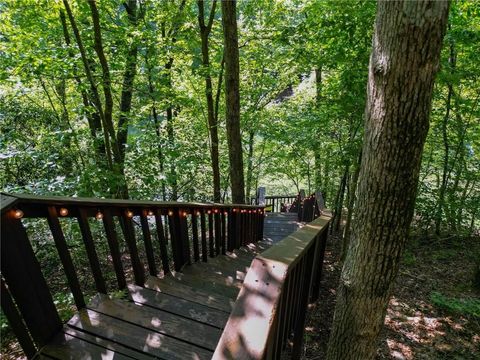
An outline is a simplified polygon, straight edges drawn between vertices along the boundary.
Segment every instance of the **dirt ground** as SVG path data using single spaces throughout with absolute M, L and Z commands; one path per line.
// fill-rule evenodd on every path
M 480 238 L 459 240 L 449 239 L 430 241 L 423 240 L 420 245 L 414 241 L 408 245 L 393 292 L 378 346 L 377 359 L 411 360 L 416 359 L 480 359 L 480 294 L 471 287 L 475 257 L 480 255 Z M 304 360 L 324 359 L 335 305 L 335 291 L 341 271 L 341 265 L 338 260 L 340 239 L 334 235 L 330 239 L 327 249 L 320 300 L 310 308 L 306 326 Z M 468 311 L 458 306 L 467 302 Z

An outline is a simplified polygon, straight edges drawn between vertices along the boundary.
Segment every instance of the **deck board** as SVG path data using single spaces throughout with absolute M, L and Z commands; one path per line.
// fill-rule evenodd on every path
M 296 216 L 291 214 L 278 214 L 272 213 L 265 218 L 264 240 L 244 246 L 226 254 L 214 258 L 208 257 L 208 262 L 198 262 L 184 267 L 181 272 L 175 272 L 160 278 L 151 276 L 147 278 L 144 287 L 132 284 L 128 285 L 129 301 L 109 298 L 104 295 L 97 295 L 86 308 L 75 314 L 51 343 L 42 348 L 36 359 L 55 359 L 59 360 L 82 359 L 137 359 L 141 360 L 158 359 L 172 360 L 183 359 L 210 359 L 222 333 L 246 274 L 255 256 L 298 229 L 301 225 L 296 222 Z
M 141 287 L 134 285 L 128 285 L 130 295 L 135 303 L 148 306 L 182 316 L 202 323 L 214 326 L 218 328 L 223 328 L 228 318 L 228 312 L 222 311 L 187 300 L 164 293 Z

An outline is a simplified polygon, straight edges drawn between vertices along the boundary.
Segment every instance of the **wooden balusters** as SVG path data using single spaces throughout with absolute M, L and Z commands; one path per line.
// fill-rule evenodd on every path
M 215 237 L 215 256 L 219 255 L 221 250 L 221 229 L 220 214 L 218 209 L 214 209 L 214 222 L 215 234 L 214 239 Z
M 220 215 L 221 217 L 221 252 L 222 254 L 226 254 L 227 245 L 226 243 L 227 239 L 226 241 L 227 234 L 225 233 L 227 232 L 226 225 L 227 227 L 226 223 L 227 219 L 226 220 L 227 214 L 226 216 L 227 212 L 222 210 Z
M 206 231 L 207 233 L 206 226 L 206 220 L 205 211 L 203 208 L 201 211 L 201 238 L 202 256 L 202 260 L 203 262 L 207 262 L 208 253 L 207 250 L 207 236 Z
M 169 226 L 172 251 L 174 266 L 175 271 L 179 271 L 183 265 L 183 254 L 181 246 L 180 220 L 178 211 L 169 210 L 168 216 L 168 220 Z
M 124 228 L 124 233 L 126 242 L 129 249 L 129 253 L 135 280 L 135 283 L 140 286 L 143 286 L 145 282 L 145 277 L 143 264 L 141 262 L 139 257 L 138 250 L 136 242 L 136 238 L 132 220 L 133 213 L 128 212 L 131 210 L 126 210 L 121 212 L 121 218 L 123 222 Z
M 181 240 L 182 262 L 182 266 L 186 264 L 191 264 L 190 252 L 190 248 L 188 232 L 188 221 L 187 223 L 188 212 L 183 210 L 179 210 L 180 235 Z
M 115 230 L 115 227 L 110 209 L 106 208 L 102 211 L 103 217 L 103 221 L 106 235 L 115 272 L 117 280 L 119 290 L 126 289 L 126 281 L 122 263 L 117 234 Z
M 86 212 L 85 208 L 79 208 L 78 211 L 78 216 L 77 218 L 82 236 L 84 244 L 86 249 L 87 255 L 97 291 L 100 293 L 106 294 L 107 292 L 105 281 L 101 270 L 97 252 L 96 252 Z
M 195 262 L 199 261 L 199 246 L 198 231 L 198 227 L 197 212 L 195 209 L 191 209 L 191 214 L 192 234 L 193 247 L 194 255 L 194 260 Z
M 214 257 L 215 255 L 214 242 L 214 232 L 213 213 L 211 209 L 207 211 L 208 215 L 208 221 L 209 241 L 209 253 L 210 257 Z
M 68 250 L 67 244 L 62 230 L 57 215 L 57 209 L 53 206 L 48 206 L 48 221 L 57 250 L 65 272 L 77 309 L 81 309 L 85 307 L 85 302 L 71 256 Z
M 150 275 L 155 276 L 157 275 L 156 265 L 155 262 L 154 253 L 148 221 L 148 210 L 142 210 L 140 217 L 142 232 L 144 241 L 147 260 Z
M 155 209 L 154 213 L 156 225 L 157 235 L 159 243 L 160 253 L 164 275 L 168 274 L 170 272 L 168 255 L 166 238 L 165 237 L 165 233 L 162 221 L 162 217 L 160 209 Z

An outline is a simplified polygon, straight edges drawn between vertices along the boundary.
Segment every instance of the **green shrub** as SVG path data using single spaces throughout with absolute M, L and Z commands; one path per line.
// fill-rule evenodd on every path
M 450 312 L 459 313 L 465 316 L 471 316 L 480 318 L 480 300 L 471 298 L 465 298 L 461 299 L 455 298 L 451 298 L 443 295 L 437 292 L 433 292 L 431 295 L 431 300 L 433 304 L 442 309 Z

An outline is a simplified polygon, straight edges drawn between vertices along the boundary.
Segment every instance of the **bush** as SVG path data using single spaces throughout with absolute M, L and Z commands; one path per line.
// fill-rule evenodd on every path
M 480 300 L 471 298 L 466 298 L 462 299 L 452 298 L 445 296 L 437 292 L 433 292 L 431 295 L 431 300 L 433 304 L 442 309 L 451 312 L 460 314 L 466 316 L 471 316 L 480 318 Z

